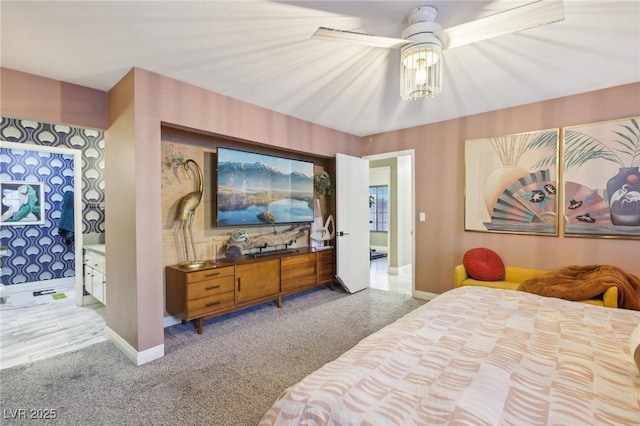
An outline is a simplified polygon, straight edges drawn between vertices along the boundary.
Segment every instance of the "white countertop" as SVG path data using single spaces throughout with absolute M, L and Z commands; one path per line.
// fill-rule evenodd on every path
M 103 254 L 105 254 L 105 244 L 88 244 L 90 245 L 85 245 L 83 246 L 84 250 L 88 250 Z

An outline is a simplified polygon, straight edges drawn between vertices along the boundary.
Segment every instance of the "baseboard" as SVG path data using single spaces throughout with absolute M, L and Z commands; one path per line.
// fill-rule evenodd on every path
M 402 275 L 411 274 L 412 270 L 412 266 L 411 264 L 407 264 L 399 267 L 393 267 L 389 266 L 388 269 L 388 274 L 391 275 Z
M 97 300 L 94 296 L 89 294 L 90 295 L 83 295 L 82 302 L 82 306 L 87 306 L 97 304 L 102 304 L 101 302 Z
M 416 298 L 430 301 L 431 300 L 438 296 L 439 296 L 439 294 L 421 291 L 415 290 L 413 290 L 412 295 L 412 296 Z
M 49 289 L 60 290 L 62 289 L 75 288 L 75 277 L 66 277 L 64 278 L 42 281 L 30 282 L 26 283 L 5 285 L 4 290 L 8 296 L 12 294 L 24 292 L 30 292 Z
M 163 327 L 166 328 L 174 325 L 179 324 L 182 322 L 181 318 L 174 316 L 167 316 L 163 318 Z
M 163 357 L 164 355 L 164 344 L 159 345 L 149 349 L 139 352 L 134 348 L 124 339 L 118 334 L 107 326 L 105 326 L 105 336 L 119 349 L 125 354 L 125 356 L 138 366 Z
M 376 246 L 370 245 L 370 249 L 374 249 L 373 250 L 378 252 L 387 253 L 388 251 L 388 247 L 386 246 Z

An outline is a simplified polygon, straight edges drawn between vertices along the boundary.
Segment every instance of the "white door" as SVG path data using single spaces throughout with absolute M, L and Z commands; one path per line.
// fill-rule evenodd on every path
M 365 159 L 349 156 L 342 154 L 336 154 L 336 195 L 337 199 L 336 230 L 337 270 L 337 279 L 348 292 L 353 293 L 369 287 L 370 280 L 369 263 L 369 228 L 368 187 L 369 161 Z

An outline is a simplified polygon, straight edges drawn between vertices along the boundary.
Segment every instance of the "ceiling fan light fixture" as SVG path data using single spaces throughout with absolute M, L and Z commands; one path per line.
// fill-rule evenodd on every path
M 314 39 L 341 41 L 352 44 L 383 48 L 401 48 L 400 71 L 400 95 L 403 100 L 430 98 L 440 95 L 442 87 L 442 50 L 453 48 L 504 35 L 513 33 L 564 20 L 564 11 L 563 0 L 531 0 L 525 4 L 518 5 L 487 16 L 452 27 L 443 30 L 435 20 L 438 14 L 437 7 L 427 5 L 414 8 L 407 16 L 406 20 L 409 25 L 403 31 L 400 38 L 383 37 L 349 31 L 321 27 L 312 35 Z
M 431 98 L 439 95 L 442 87 L 442 49 L 439 44 L 422 43 L 414 45 L 411 45 L 403 49 L 401 53 L 400 70 L 400 95 L 403 100 L 410 100 L 426 98 Z
M 432 6 L 422 6 L 413 10 L 407 17 L 408 26 L 402 33 L 401 37 L 411 42 L 401 48 L 400 73 L 400 95 L 403 100 L 409 100 L 435 97 L 440 94 L 442 85 L 442 52 L 443 46 L 436 34 L 442 27 L 434 21 L 437 15 L 437 9 Z

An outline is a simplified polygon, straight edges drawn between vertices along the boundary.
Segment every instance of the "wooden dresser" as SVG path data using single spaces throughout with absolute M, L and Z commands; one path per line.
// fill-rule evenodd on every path
M 197 331 L 201 335 L 204 320 L 210 318 L 270 301 L 276 301 L 278 308 L 282 307 L 282 297 L 327 284 L 333 289 L 333 278 L 335 274 L 335 260 L 333 248 L 318 250 L 304 248 L 295 252 L 258 257 L 245 256 L 235 262 L 225 259 L 217 261 L 196 269 L 174 265 L 166 267 L 166 309 L 170 314 L 181 318 L 183 322 L 195 320 Z

